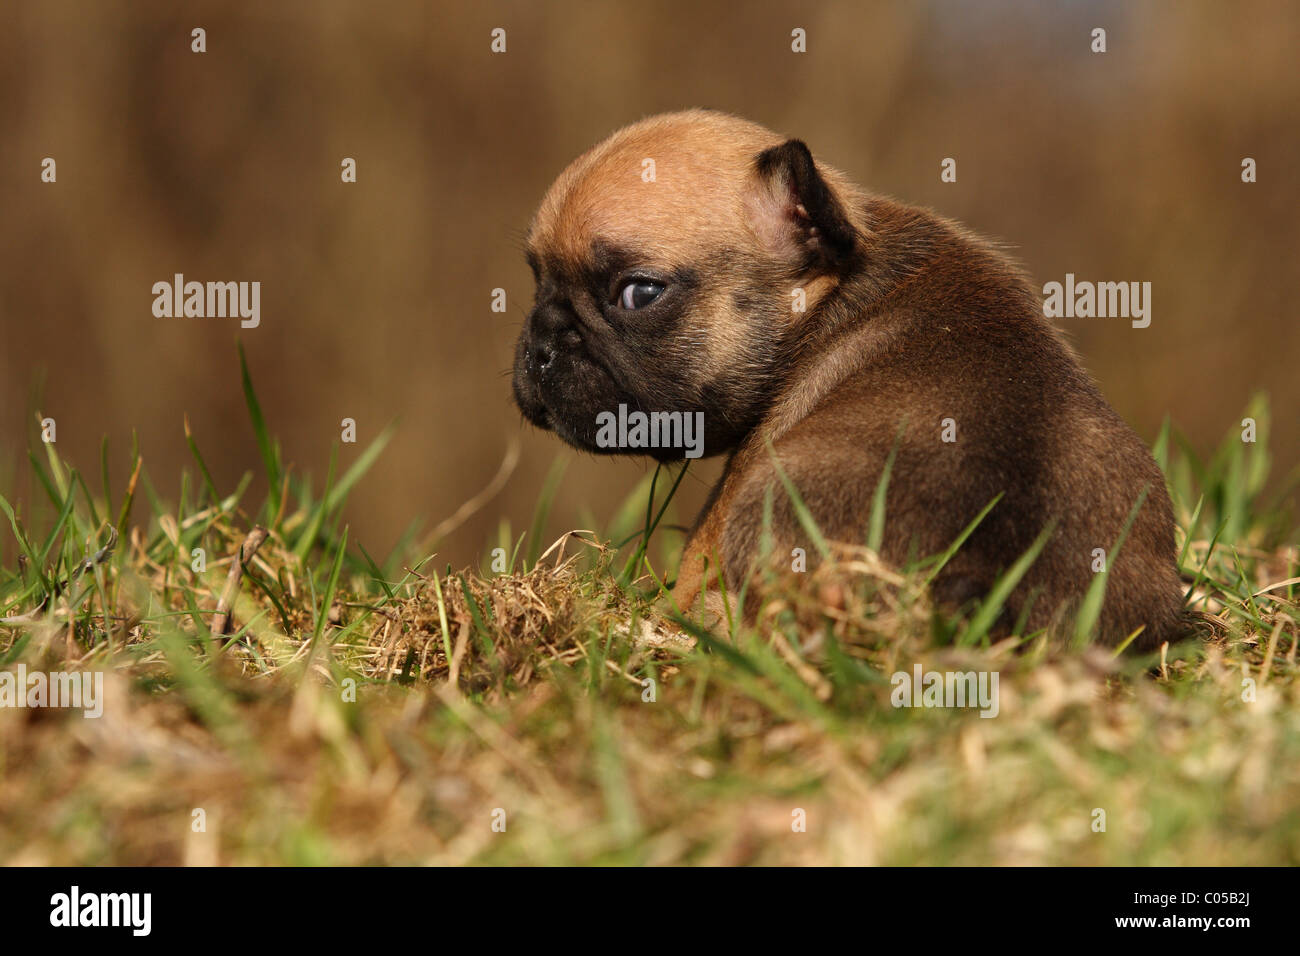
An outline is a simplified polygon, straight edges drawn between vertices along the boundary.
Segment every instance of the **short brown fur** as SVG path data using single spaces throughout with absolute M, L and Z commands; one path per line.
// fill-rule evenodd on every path
M 826 538 L 863 543 L 874 491 L 892 452 L 882 555 L 896 564 L 942 552 L 996 495 L 1003 496 L 934 583 L 936 598 L 955 608 L 983 595 L 1050 522 L 1053 534 L 1008 604 L 1003 629 L 1024 611 L 1028 628 L 1059 630 L 1093 581 L 1094 549 L 1112 550 L 1140 494 L 1146 497 L 1109 576 L 1100 636 L 1113 644 L 1142 627 L 1137 645 L 1148 648 L 1178 635 L 1183 619 L 1171 511 L 1163 477 L 1144 444 L 1109 407 L 1056 330 L 1043 317 L 1036 293 L 1013 262 L 964 228 L 929 212 L 861 192 L 844 175 L 813 159 L 803 144 L 726 114 L 690 111 L 651 118 L 621 130 L 574 161 L 549 190 L 531 227 L 527 249 L 538 273 L 538 298 L 518 345 L 514 383 L 517 402 L 530 420 L 589 450 L 606 452 L 592 441 L 594 414 L 617 406 L 706 413 L 706 454 L 729 453 L 726 469 L 688 539 L 674 593 L 685 607 L 706 590 L 705 563 L 720 562 L 728 587 L 736 590 L 760 560 L 764 498 L 772 495 L 774 557 L 785 562 L 796 546 L 815 556 L 779 480 L 774 459 L 793 480 Z M 665 288 L 648 309 L 630 312 L 610 303 L 610 289 L 644 272 Z M 804 290 L 806 311 L 791 311 L 793 290 Z M 946 419 L 955 423 L 956 442 L 940 440 Z M 642 180 L 644 159 L 654 159 L 655 181 Z

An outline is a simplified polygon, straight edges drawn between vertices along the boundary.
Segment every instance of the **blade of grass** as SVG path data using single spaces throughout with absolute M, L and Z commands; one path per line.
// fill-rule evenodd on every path
M 323 594 L 313 633 L 313 652 L 316 647 L 327 623 L 330 609 L 342 567 L 347 543 L 348 531 L 345 527 L 334 557 L 325 590 Z
M 942 570 L 989 513 L 999 502 L 1005 493 L 999 492 L 976 516 L 963 530 L 945 552 L 943 552 L 934 568 L 925 577 L 923 584 L 927 587 Z
M 101 477 L 101 490 L 106 510 L 111 512 L 113 497 L 112 497 L 108 459 L 109 440 L 106 434 L 101 441 L 100 457 Z
M 34 452 L 28 451 L 28 457 L 38 480 L 55 509 L 61 508 L 62 498 L 46 470 Z
M 44 544 L 40 557 L 40 561 L 43 567 L 49 557 L 56 543 L 68 522 L 72 514 L 75 492 L 70 490 L 60 510 L 59 514 L 51 531 Z
M 986 637 L 997 620 L 1007 599 L 1037 558 L 1054 532 L 1057 524 L 1053 519 L 1030 546 L 1007 571 L 1001 574 L 986 598 L 970 621 L 966 633 L 961 636 L 958 643 L 963 646 L 973 645 Z
M 786 491 L 798 521 L 823 559 L 830 557 L 831 551 L 825 538 L 795 485 L 779 462 L 773 447 L 769 440 L 767 449 L 775 470 Z
M 52 589 L 49 581 L 44 574 L 43 564 L 30 541 L 22 528 L 21 524 L 8 500 L 0 495 L 0 508 L 8 518 L 13 534 L 18 545 L 39 580 L 43 594 L 49 594 Z
M 652 514 L 655 494 L 655 486 L 660 466 L 656 466 L 655 477 L 652 481 L 646 504 L 646 522 L 640 537 L 640 541 L 632 558 L 625 567 L 620 580 L 625 586 L 633 580 L 646 557 L 653 534 L 658 527 L 681 484 L 689 467 L 689 461 L 682 465 L 657 513 Z
M 300 564 L 305 561 L 309 552 L 317 540 L 327 512 L 327 499 L 334 477 L 337 461 L 338 444 L 332 444 L 323 497 L 312 510 L 311 517 L 298 537 L 293 552 Z
M 886 508 L 886 496 L 892 470 L 902 438 L 903 433 L 901 429 L 890 453 L 887 458 L 873 495 L 872 508 L 868 527 L 867 546 L 873 552 L 879 554 L 883 540 Z
M 1073 641 L 1075 647 L 1084 647 L 1090 642 L 1100 619 L 1107 582 L 1112 567 L 1125 542 L 1133 524 L 1145 501 L 1150 490 L 1150 485 L 1145 485 L 1126 519 L 1116 542 L 1106 556 L 1104 569 L 1100 572 L 1095 573 L 1077 615 Z
M 564 457 L 558 457 L 553 463 L 544 482 L 530 527 L 529 540 L 525 570 L 531 570 L 536 564 L 542 552 L 544 542 L 542 540 L 550 510 L 564 472 L 567 467 L 568 459 Z
M 373 578 L 380 586 L 384 591 L 389 601 L 393 600 L 395 596 L 394 592 L 387 582 L 383 573 L 379 567 L 363 546 L 358 541 L 358 548 L 362 555 Z
M 450 669 L 453 656 L 453 651 L 451 642 L 444 598 L 438 573 L 434 570 L 432 574 L 439 616 L 440 631 L 446 660 Z
M 272 440 L 253 386 L 242 341 L 238 341 L 237 346 L 244 396 L 261 456 L 265 467 L 269 489 L 269 518 L 273 518 L 279 513 L 281 498 L 281 477 L 282 471 L 277 450 Z
M 133 465 L 126 492 L 119 513 L 116 526 L 120 537 L 124 540 L 126 539 L 126 524 L 129 518 L 142 468 L 142 460 L 139 454 L 136 439 L 133 432 Z
M 211 503 L 219 507 L 220 498 L 210 472 L 194 438 L 187 415 L 183 415 L 184 432 L 189 449 L 198 467 Z
M 342 507 L 353 488 L 374 464 L 396 432 L 397 423 L 393 422 L 386 426 L 345 472 L 342 477 L 332 489 L 327 488 L 324 495 L 326 512 L 333 512 Z

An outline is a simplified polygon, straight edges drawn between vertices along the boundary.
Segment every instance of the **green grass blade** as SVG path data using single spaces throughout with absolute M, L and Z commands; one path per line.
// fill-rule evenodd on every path
M 544 544 L 543 538 L 549 513 L 568 462 L 567 457 L 558 457 L 553 463 L 544 482 L 530 527 L 526 566 L 524 570 L 530 570 L 535 566 L 542 552 Z
M 294 548 L 294 553 L 300 563 L 304 562 L 310 550 L 317 540 L 327 512 L 326 498 L 322 497 L 313 510 L 310 518 L 300 534 Z M 336 444 L 331 446 L 331 455 L 326 477 L 324 495 L 328 495 L 333 480 L 336 467 L 338 446 Z
M 769 441 L 768 449 L 774 468 L 790 500 L 797 519 L 814 546 L 824 560 L 832 553 L 829 545 L 795 485 L 779 462 L 772 446 Z
M 1075 647 L 1086 646 L 1090 641 L 1100 619 L 1108 577 L 1115 561 L 1127 538 L 1132 526 L 1150 491 L 1150 485 L 1143 488 L 1130 512 L 1112 549 L 1107 553 L 1105 566 L 1103 570 L 1094 574 L 1094 579 L 1090 584 L 1077 616 L 1073 640 Z
M 868 531 L 867 547 L 878 555 L 883 541 L 885 520 L 886 498 L 890 477 L 900 443 L 897 441 L 888 456 L 874 492 Z
M 924 580 L 924 585 L 928 586 L 942 570 L 981 523 L 993 508 L 997 505 L 1004 495 L 1004 492 L 999 492 L 976 516 L 963 530 L 945 552 L 943 552 L 935 566 L 931 569 Z
M 72 514 L 75 496 L 75 491 L 70 489 L 53 527 L 46 540 L 41 551 L 40 560 L 41 566 L 45 565 L 56 543 L 59 539 L 65 527 L 69 522 Z
M 996 622 L 1006 601 L 1037 558 L 1056 529 L 1056 522 L 1052 521 L 1009 569 L 1000 576 L 975 614 L 971 619 L 968 628 L 959 643 L 963 645 L 973 645 L 986 637 Z
M 353 488 L 375 463 L 396 432 L 397 423 L 393 422 L 386 426 L 345 472 L 336 485 L 325 493 L 325 508 L 327 512 L 333 512 L 342 506 Z
M 374 580 L 378 583 L 385 593 L 390 602 L 395 598 L 394 592 L 388 583 L 382 571 L 374 560 L 362 545 L 358 541 L 358 548 L 366 563 L 369 572 Z
M 242 341 L 237 343 L 243 392 L 269 485 L 270 518 L 279 513 L 281 492 L 282 474 L 278 451 L 272 440 L 253 386 Z
M 193 436 L 187 414 L 183 419 L 184 432 L 189 449 L 200 471 L 209 499 L 214 506 L 220 507 L 220 497 L 210 472 Z
M 329 612 L 337 586 L 347 545 L 348 531 L 345 527 L 335 554 L 315 625 L 313 633 L 313 650 L 320 639 L 329 616 Z

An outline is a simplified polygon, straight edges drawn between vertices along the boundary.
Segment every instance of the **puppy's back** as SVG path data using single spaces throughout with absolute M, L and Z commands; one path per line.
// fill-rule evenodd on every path
M 792 474 L 828 537 L 862 541 L 884 461 L 895 453 L 887 494 L 884 557 L 898 563 L 944 550 L 995 496 L 1003 496 L 935 584 L 937 598 L 953 605 L 984 594 L 1051 522 L 1056 528 L 1007 607 L 1011 621 L 1026 610 L 1029 629 L 1056 626 L 1079 605 L 1094 579 L 1098 548 L 1109 556 L 1140 496 L 1144 500 L 1109 575 L 1100 636 L 1115 644 L 1142 626 L 1137 645 L 1146 648 L 1177 635 L 1182 615 L 1171 507 L 1161 472 L 1144 444 L 1108 405 L 1056 330 L 1043 318 L 1035 293 L 1015 265 L 992 246 L 927 211 L 876 200 L 863 212 L 870 228 L 867 269 L 830 302 L 801 350 L 787 391 L 774 406 L 768 420 L 791 425 L 767 430 L 783 466 Z M 754 470 L 736 492 L 729 550 L 751 551 L 755 541 L 753 501 L 769 479 L 757 447 L 742 451 Z M 788 506 L 776 516 L 790 539 L 802 536 Z M 803 405 L 799 416 L 784 414 L 793 403 Z M 838 381 L 816 370 L 841 369 Z M 810 397 L 809 382 L 822 393 Z

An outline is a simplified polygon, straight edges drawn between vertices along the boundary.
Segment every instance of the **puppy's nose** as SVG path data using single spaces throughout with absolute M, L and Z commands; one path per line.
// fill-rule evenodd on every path
M 581 338 L 574 328 L 572 315 L 564 308 L 552 304 L 536 308 L 530 317 L 531 342 L 529 347 L 531 363 L 538 372 L 545 371 L 554 361 L 559 351 L 566 348 L 572 349 L 580 344 Z

